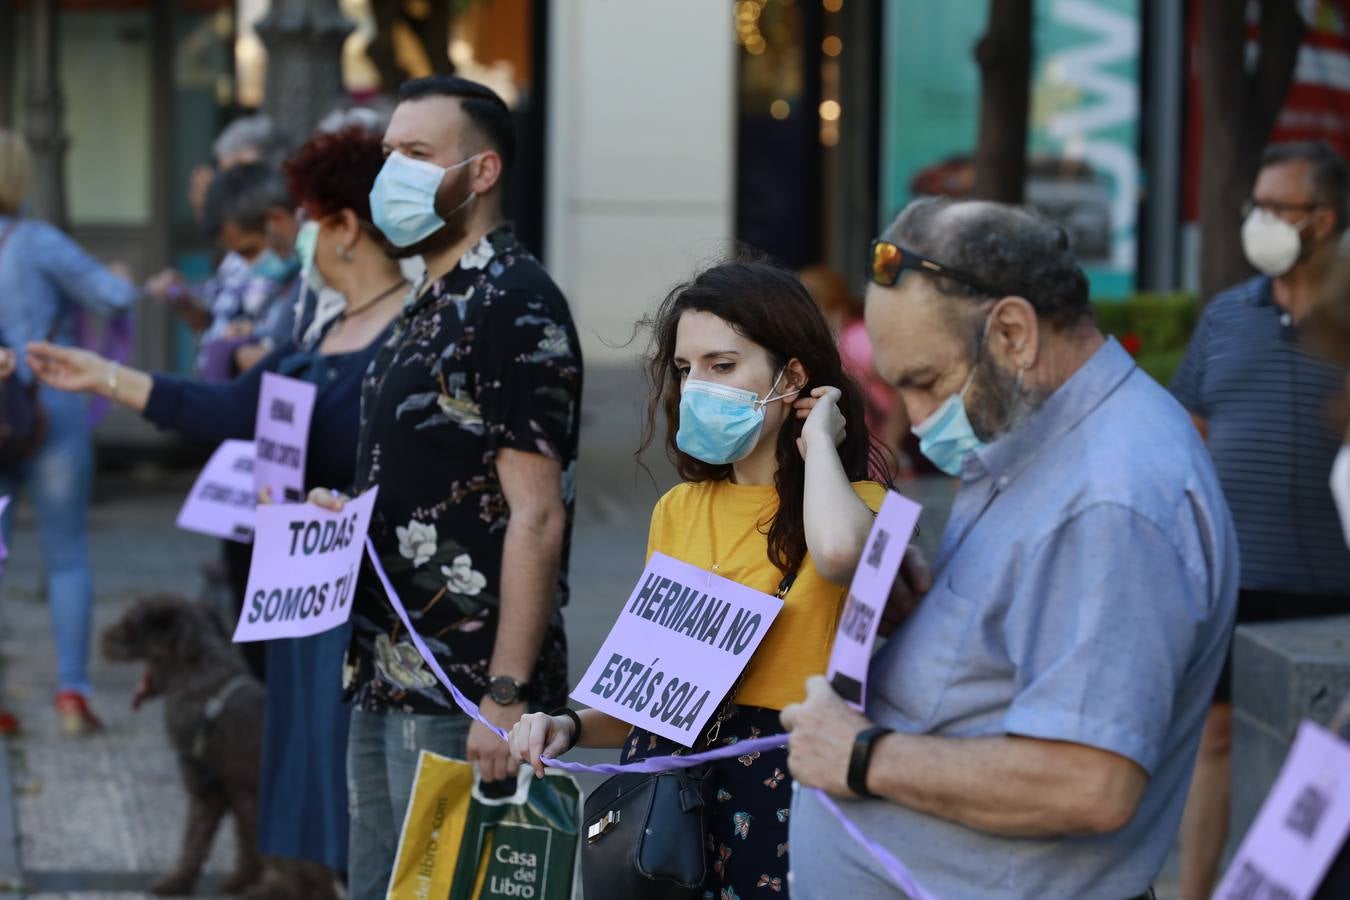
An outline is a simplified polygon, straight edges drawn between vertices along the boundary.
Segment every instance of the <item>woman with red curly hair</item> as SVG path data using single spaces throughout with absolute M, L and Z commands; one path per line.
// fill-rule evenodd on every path
M 158 426 L 200 441 L 252 438 L 261 376 L 269 371 L 312 382 L 318 387 L 306 458 L 306 487 L 353 482 L 362 377 L 410 289 L 371 222 L 368 194 L 384 162 L 379 136 L 358 127 L 314 136 L 283 165 L 291 194 L 307 221 L 297 242 L 305 278 L 293 337 L 232 383 L 206 383 L 163 373 L 151 374 L 124 367 L 90 352 L 41 342 L 28 345 L 28 361 L 44 383 L 60 390 L 97 393 L 134 410 Z M 348 638 L 346 628 L 307 638 L 267 643 L 267 709 L 259 815 L 259 845 L 263 854 L 318 861 L 336 870 L 345 869 L 347 844 L 345 757 L 348 715 L 341 701 L 341 665 Z

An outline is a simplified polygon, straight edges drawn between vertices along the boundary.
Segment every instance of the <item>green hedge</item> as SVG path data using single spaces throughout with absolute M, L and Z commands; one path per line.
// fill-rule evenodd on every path
M 1179 364 L 1197 320 L 1199 309 L 1196 297 L 1191 294 L 1176 293 L 1172 294 L 1139 294 L 1124 300 L 1095 303 L 1099 326 L 1104 333 L 1115 336 L 1135 357 L 1140 367 L 1165 386 L 1169 385 L 1172 377 Z

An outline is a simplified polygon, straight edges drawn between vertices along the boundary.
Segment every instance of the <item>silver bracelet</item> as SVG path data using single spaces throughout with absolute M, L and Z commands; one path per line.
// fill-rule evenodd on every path
M 118 382 L 117 374 L 118 368 L 118 363 L 111 360 L 106 379 L 106 386 L 108 390 L 110 399 L 117 400 Z

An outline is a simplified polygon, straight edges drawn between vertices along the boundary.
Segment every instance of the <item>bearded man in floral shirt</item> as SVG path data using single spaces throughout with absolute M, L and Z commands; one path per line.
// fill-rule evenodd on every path
M 501 191 L 516 146 L 509 110 L 490 88 L 459 78 L 435 76 L 406 83 L 384 139 L 388 158 L 370 196 L 374 221 L 399 256 L 423 256 L 427 277 L 373 361 L 363 385 L 355 492 L 380 488 L 369 535 L 412 620 L 450 677 L 498 725 L 508 730 L 527 709 L 559 707 L 567 697 L 566 647 L 560 610 L 565 603 L 582 380 L 581 352 L 566 300 L 538 261 L 520 245 L 501 217 Z M 358 585 L 345 686 L 354 703 L 347 761 L 351 818 L 349 888 L 352 900 L 384 898 L 421 749 L 476 761 L 485 782 L 512 776 L 516 768 L 500 738 L 461 714 L 416 652 L 374 578 L 366 571 Z

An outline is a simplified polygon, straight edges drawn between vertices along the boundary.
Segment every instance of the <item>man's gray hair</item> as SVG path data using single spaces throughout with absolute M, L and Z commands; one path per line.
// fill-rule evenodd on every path
M 920 198 L 908 204 L 882 237 L 958 271 L 1000 293 L 989 294 L 953 278 L 927 276 L 941 293 L 981 304 L 1001 296 L 1023 296 L 1035 309 L 1039 317 L 1054 327 L 1071 327 L 1093 319 L 1087 279 L 1070 248 L 1068 236 L 1062 227 L 1030 208 L 980 201 L 954 201 L 943 198 Z
M 354 127 L 359 127 L 372 134 L 382 136 L 388 127 L 390 112 L 367 106 L 356 106 L 348 108 L 334 109 L 322 118 L 315 129 L 317 133 L 332 134 Z
M 275 208 L 290 210 L 292 205 L 284 178 L 276 169 L 256 162 L 225 169 L 215 175 L 207 192 L 203 218 L 208 234 L 214 236 L 225 222 L 229 222 L 241 230 L 253 232 L 264 231 L 268 212 Z
M 278 128 L 270 117 L 264 114 L 256 114 L 235 120 L 223 129 L 213 144 L 213 154 L 217 162 L 250 149 L 256 152 L 258 162 L 274 167 L 280 165 L 290 148 L 289 141 L 284 133 Z
M 1327 204 L 1335 213 L 1337 231 L 1345 229 L 1350 201 L 1350 168 L 1343 157 L 1326 141 L 1313 141 L 1291 142 L 1272 144 L 1264 149 L 1260 165 L 1262 169 L 1271 166 L 1296 161 L 1307 162 L 1310 168 L 1309 181 L 1316 201 Z

